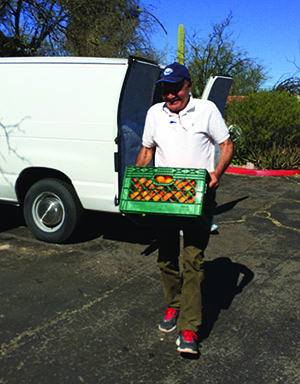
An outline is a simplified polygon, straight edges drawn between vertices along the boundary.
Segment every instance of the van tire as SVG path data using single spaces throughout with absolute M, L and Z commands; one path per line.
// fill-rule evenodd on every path
M 74 188 L 68 183 L 58 179 L 47 178 L 39 181 L 32 185 L 25 197 L 23 209 L 25 221 L 28 227 L 35 237 L 40 240 L 51 243 L 64 243 L 71 237 L 79 223 L 83 213 L 83 209 Z

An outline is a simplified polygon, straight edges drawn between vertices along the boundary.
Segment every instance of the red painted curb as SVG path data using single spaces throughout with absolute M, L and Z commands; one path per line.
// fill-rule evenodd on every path
M 226 173 L 239 174 L 249 175 L 264 176 L 294 176 L 292 175 L 300 174 L 300 169 L 296 170 L 264 170 L 250 169 L 235 167 L 228 167 L 226 171 Z

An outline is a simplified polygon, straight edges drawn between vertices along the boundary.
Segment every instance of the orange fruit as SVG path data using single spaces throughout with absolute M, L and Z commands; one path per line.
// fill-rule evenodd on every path
M 145 181 L 145 186 L 148 187 L 152 184 L 152 180 L 150 178 L 146 183 Z
M 134 191 L 132 195 L 134 196 L 132 198 L 136 200 L 140 200 L 142 197 L 139 191 L 135 191 L 135 193 Z
M 156 178 L 157 182 L 161 183 L 165 183 L 165 177 L 161 175 L 157 175 Z
M 166 201 L 170 199 L 173 195 L 171 192 L 169 192 L 163 196 L 163 200 Z
M 165 176 L 165 183 L 171 183 L 173 181 L 173 177 L 171 176 Z
M 175 193 L 175 197 L 178 199 L 180 199 L 182 197 L 182 193 L 179 191 Z
M 135 185 L 134 185 L 137 190 L 141 191 L 143 188 L 141 184 L 139 183 L 135 183 Z
M 188 199 L 187 198 L 186 196 L 182 196 L 179 200 L 182 204 L 184 202 Z

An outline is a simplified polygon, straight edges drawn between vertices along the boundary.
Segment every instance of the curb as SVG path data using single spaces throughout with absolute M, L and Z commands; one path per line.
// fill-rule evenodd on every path
M 251 169 L 235 167 L 228 167 L 226 171 L 224 172 L 228 173 L 245 175 L 264 176 L 291 176 L 295 175 L 300 174 L 300 169 L 296 170 L 263 170 Z

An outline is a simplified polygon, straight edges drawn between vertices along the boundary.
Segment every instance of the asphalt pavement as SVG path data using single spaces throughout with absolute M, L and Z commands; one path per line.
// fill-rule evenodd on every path
M 117 383 L 128 384 L 142 383 L 149 384 L 300 384 L 300 177 L 253 176 L 225 174 L 218 191 L 215 218 L 220 230 L 212 235 L 206 252 L 205 279 L 203 286 L 203 324 L 199 334 L 200 356 L 182 355 L 176 351 L 176 333 L 165 335 L 158 331 L 157 325 L 165 308 L 159 272 L 156 265 L 157 249 L 155 235 L 151 229 L 138 227 L 122 216 L 94 213 L 86 214 L 84 229 L 74 243 L 62 245 L 46 244 L 35 239 L 25 226 L 20 209 L 0 204 L 0 384 L 113 384 Z

